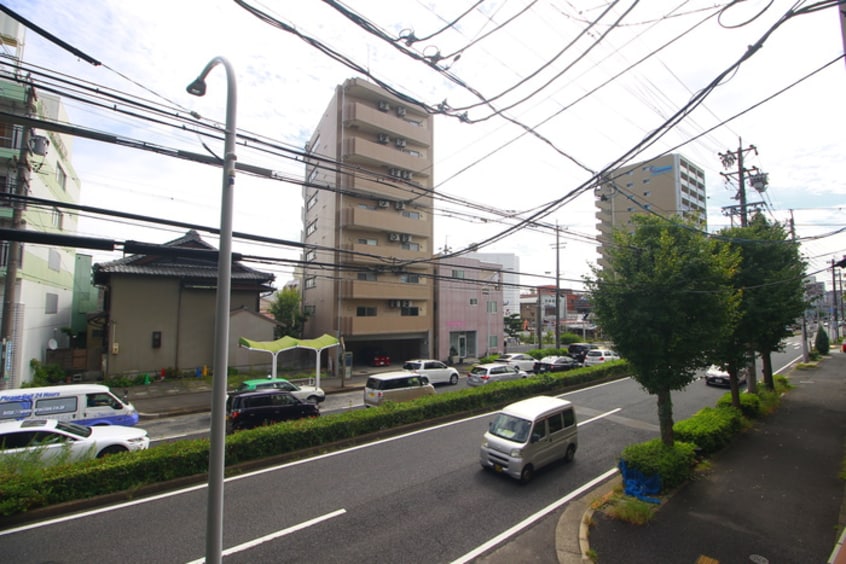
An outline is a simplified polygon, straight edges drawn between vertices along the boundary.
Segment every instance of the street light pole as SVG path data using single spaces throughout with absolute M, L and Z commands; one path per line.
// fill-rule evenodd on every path
M 234 72 L 229 62 L 221 57 L 215 57 L 206 66 L 195 81 L 186 88 L 189 93 L 196 96 L 203 96 L 206 90 L 205 77 L 217 64 L 223 65 L 227 78 L 227 96 L 224 156 L 222 182 L 220 233 L 215 321 L 213 380 L 208 487 L 206 549 L 205 563 L 222 563 L 223 514 L 225 457 L 225 412 L 228 366 L 229 315 L 231 286 L 232 228 L 232 213 L 236 155 L 235 151 L 237 90 Z

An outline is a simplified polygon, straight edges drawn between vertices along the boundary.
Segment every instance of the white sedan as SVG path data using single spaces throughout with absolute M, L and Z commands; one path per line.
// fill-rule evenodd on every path
M 609 361 L 620 360 L 620 356 L 614 351 L 607 349 L 594 349 L 587 352 L 585 357 L 584 364 L 586 366 L 591 366 L 601 364 Z
M 516 367 L 520 370 L 528 373 L 533 371 L 536 360 L 534 357 L 524 353 L 512 353 L 510 354 L 504 354 L 495 359 L 495 362 L 500 363 L 505 363 Z
M 403 367 L 404 370 L 411 371 L 426 376 L 431 384 L 447 384 L 454 385 L 458 383 L 459 379 L 459 373 L 455 368 L 451 367 L 440 361 L 432 359 L 415 359 L 404 362 Z
M 101 457 L 122 452 L 141 450 L 148 448 L 150 441 L 146 430 L 135 427 L 112 425 L 91 427 L 74 423 L 47 419 L 26 419 L 18 421 L 9 421 L 0 423 L 0 455 L 5 463 L 13 464 L 15 460 L 25 461 L 35 459 L 42 464 L 59 464 Z

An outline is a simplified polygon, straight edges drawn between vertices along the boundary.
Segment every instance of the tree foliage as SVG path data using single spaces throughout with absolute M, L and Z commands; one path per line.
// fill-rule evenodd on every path
M 737 252 L 706 237 L 694 228 L 677 220 L 638 214 L 632 218 L 636 229 L 631 233 L 614 231 L 613 244 L 608 253 L 609 268 L 593 268 L 594 279 L 586 279 L 594 311 L 605 335 L 612 340 L 617 351 L 630 363 L 636 380 L 649 393 L 657 396 L 658 411 L 662 442 L 670 447 L 673 443 L 671 391 L 683 389 L 695 379 L 697 370 L 705 366 L 734 323 L 740 298 L 730 282 L 741 260 Z
M 297 338 L 302 338 L 304 325 L 307 317 L 302 311 L 300 303 L 300 296 L 299 291 L 295 288 L 284 288 L 276 293 L 275 299 L 271 304 L 269 310 L 278 324 L 274 332 L 276 339 L 286 335 Z
M 523 322 L 519 313 L 514 313 L 504 317 L 504 330 L 507 335 L 515 338 L 519 333 L 523 331 Z

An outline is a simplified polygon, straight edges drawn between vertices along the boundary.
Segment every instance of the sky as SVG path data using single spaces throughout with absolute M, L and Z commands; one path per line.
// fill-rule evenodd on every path
M 763 194 L 750 189 L 747 201 L 762 202 L 769 219 L 785 222 L 792 215 L 809 271 L 830 284 L 826 265 L 846 252 L 846 154 L 843 136 L 846 126 L 844 41 L 836 6 L 812 11 L 820 3 L 761 0 L 734 3 L 693 0 L 676 2 L 512 0 L 440 0 L 263 2 L 259 0 L 111 1 L 0 0 L 4 5 L 101 64 L 97 66 L 28 30 L 23 59 L 52 77 L 59 75 L 145 102 L 164 112 L 154 124 L 150 112 L 127 113 L 128 104 L 97 105 L 65 97 L 69 123 L 162 147 L 222 156 L 223 140 L 200 134 L 225 121 L 228 75 L 221 65 L 210 71 L 206 96 L 190 96 L 185 88 L 214 57 L 224 57 L 233 69 L 239 135 L 263 140 L 280 149 L 267 152 L 260 143 L 238 143 L 238 162 L 273 170 L 273 178 L 237 173 L 233 209 L 233 231 L 293 242 L 301 240 L 303 163 L 286 150 L 302 150 L 340 82 L 366 74 L 432 109 L 447 109 L 434 117 L 435 190 L 449 198 L 436 201 L 434 251 L 470 249 L 518 255 L 522 285 L 554 284 L 558 225 L 561 287 L 579 289 L 597 258 L 595 195 L 589 180 L 599 171 L 677 151 L 705 170 L 709 232 L 732 224 L 722 208 L 738 204 L 736 180 L 726 176 L 719 154 L 744 149 L 745 166 L 766 172 L 770 183 Z M 139 149 L 75 138 L 72 163 L 82 186 L 81 201 L 85 205 L 216 228 L 220 225 L 221 169 Z M 85 215 L 79 221 L 80 235 L 159 243 L 176 239 L 187 230 Z M 296 246 L 251 244 L 235 239 L 233 252 L 274 260 L 246 264 L 275 274 L 278 289 L 292 279 L 293 267 L 274 259 L 299 259 Z M 84 251 L 100 263 L 121 255 Z M 365 31 L 363 21 L 392 41 Z M 215 236 L 202 233 L 204 239 L 218 247 Z M 257 18 L 245 5 L 266 15 Z M 344 17 L 343 8 L 359 17 Z

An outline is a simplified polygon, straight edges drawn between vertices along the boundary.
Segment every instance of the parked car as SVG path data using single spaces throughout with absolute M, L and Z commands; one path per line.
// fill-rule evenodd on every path
M 595 349 L 587 351 L 584 362 L 584 366 L 591 366 L 600 364 L 609 361 L 620 360 L 620 356 L 615 351 L 607 349 Z
M 535 362 L 533 370 L 535 374 L 566 371 L 582 367 L 584 365 L 574 358 L 568 355 L 564 355 L 560 356 L 549 356 L 545 357 L 540 360 Z
M 580 362 L 584 363 L 585 357 L 589 350 L 598 349 L 598 345 L 593 344 L 589 343 L 571 343 L 568 347 L 568 354 Z
M 527 377 L 528 373 L 513 365 L 496 362 L 492 363 L 484 364 L 474 366 L 468 373 L 468 386 L 478 386 L 493 382 L 522 379 Z
M 314 403 L 318 403 L 325 400 L 325 393 L 321 388 L 314 386 L 299 386 L 283 378 L 273 378 L 270 376 L 264 379 L 258 379 L 246 380 L 237 388 L 236 392 L 253 391 L 267 389 L 279 389 L 289 392 L 300 400 L 309 401 Z
M 529 372 L 533 370 L 536 359 L 528 354 L 522 353 L 511 353 L 509 354 L 504 354 L 499 356 L 494 362 L 501 363 L 505 363 L 516 367 L 525 372 Z
M 387 352 L 381 351 L 371 351 L 365 354 L 365 358 L 367 358 L 370 365 L 375 367 L 390 366 L 391 362 L 391 359 Z
M 459 373 L 457 369 L 451 367 L 440 361 L 431 359 L 415 359 L 404 362 L 402 369 L 418 373 L 426 376 L 431 384 L 447 384 L 454 385 L 458 383 L 459 379 Z
M 366 380 L 363 399 L 365 407 L 376 407 L 387 401 L 401 402 L 416 399 L 423 396 L 436 394 L 434 388 L 429 382 L 427 376 L 413 372 L 403 371 L 373 374 Z
M 730 377 L 727 371 L 716 365 L 712 365 L 707 369 L 705 379 L 706 385 L 724 387 L 730 387 Z M 738 385 L 746 384 L 746 371 L 741 369 L 738 373 Z
M 54 464 L 102 457 L 122 452 L 141 450 L 148 448 L 150 440 L 145 429 L 120 425 L 88 426 L 70 422 L 51 419 L 25 419 L 0 423 L 0 456 L 5 457 L 20 456 L 31 453 L 45 464 Z
M 287 391 L 275 389 L 265 389 L 256 391 L 238 392 L 229 395 L 226 408 L 227 431 L 232 432 L 277 423 L 283 421 L 320 416 L 317 404 L 299 399 Z

